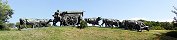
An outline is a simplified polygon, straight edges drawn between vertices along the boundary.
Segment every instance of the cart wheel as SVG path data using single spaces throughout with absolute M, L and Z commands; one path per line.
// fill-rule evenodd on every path
M 65 16 L 65 21 L 67 25 L 72 26 L 76 25 L 78 22 L 78 18 L 76 17 L 69 16 Z

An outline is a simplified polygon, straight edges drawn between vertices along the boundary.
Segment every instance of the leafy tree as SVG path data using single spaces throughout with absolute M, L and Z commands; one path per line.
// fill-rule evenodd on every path
M 165 30 L 163 27 L 159 26 L 154 26 L 150 28 L 153 30 Z
M 160 26 L 167 30 L 172 30 L 176 27 L 172 26 L 174 25 L 169 22 L 162 22 L 161 21 Z
M 177 21 L 176 17 L 172 18 L 175 20 L 172 22 L 174 27 L 177 27 Z M 177 8 L 173 6 L 173 8 L 176 9 L 171 11 L 176 14 L 177 17 Z
M 7 3 L 9 2 L 7 0 L 5 1 L 0 0 L 0 29 L 8 28 L 7 27 L 6 22 L 8 22 L 8 19 L 12 18 L 13 11 Z
M 173 6 L 173 8 L 176 9 L 171 11 L 176 14 L 177 14 L 177 8 Z M 175 12 L 175 10 L 176 10 L 176 11 Z

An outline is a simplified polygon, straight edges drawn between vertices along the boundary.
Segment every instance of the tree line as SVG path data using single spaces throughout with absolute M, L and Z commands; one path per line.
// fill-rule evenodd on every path
M 177 28 L 176 26 L 173 25 L 175 25 L 174 22 L 162 22 L 154 21 L 150 21 L 139 19 L 141 20 L 137 20 L 140 21 L 145 22 L 143 23 L 150 27 L 150 29 L 155 30 L 176 30 Z

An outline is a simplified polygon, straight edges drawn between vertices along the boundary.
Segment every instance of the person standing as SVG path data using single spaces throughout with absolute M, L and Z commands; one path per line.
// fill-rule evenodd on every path
M 53 24 L 53 26 L 57 26 L 56 23 L 60 21 L 60 14 L 58 9 L 54 14 L 55 15 L 51 15 L 54 17 Z

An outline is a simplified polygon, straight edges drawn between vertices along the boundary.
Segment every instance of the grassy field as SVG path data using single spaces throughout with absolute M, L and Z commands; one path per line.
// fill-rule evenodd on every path
M 81 30 L 74 27 L 48 27 L 46 28 L 39 28 L 26 30 L 18 31 L 14 30 L 10 31 L 0 31 L 0 40 L 158 40 L 160 39 L 158 35 L 161 35 L 159 34 L 169 32 L 169 30 L 150 30 L 149 32 L 147 31 L 140 32 L 125 30 L 119 29 L 103 28 L 94 27 L 90 27 L 83 29 L 81 29 Z

